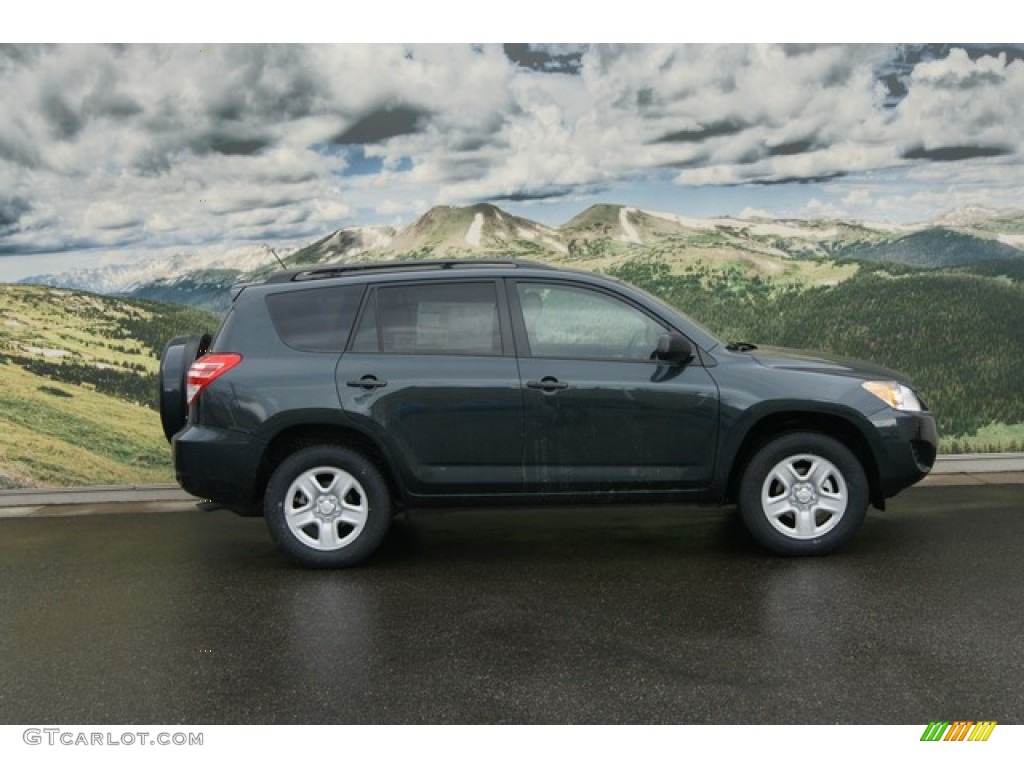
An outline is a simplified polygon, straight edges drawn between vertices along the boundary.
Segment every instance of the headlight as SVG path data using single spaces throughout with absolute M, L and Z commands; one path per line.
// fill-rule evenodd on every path
M 865 381 L 861 386 L 894 409 L 902 411 L 923 411 L 922 404 L 914 392 L 909 388 L 897 382 L 891 381 Z

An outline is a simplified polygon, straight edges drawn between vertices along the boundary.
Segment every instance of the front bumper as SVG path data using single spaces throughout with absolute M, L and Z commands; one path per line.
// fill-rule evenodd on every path
M 937 454 L 938 438 L 935 420 L 930 412 L 903 412 L 887 409 L 871 419 L 881 439 L 876 455 L 881 489 L 883 497 L 890 497 L 923 479 L 933 468 Z

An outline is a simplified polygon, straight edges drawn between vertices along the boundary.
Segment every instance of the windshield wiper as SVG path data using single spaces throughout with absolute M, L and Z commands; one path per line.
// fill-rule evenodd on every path
M 748 352 L 758 349 L 757 345 L 747 342 L 730 342 L 726 347 L 727 350 L 734 352 Z

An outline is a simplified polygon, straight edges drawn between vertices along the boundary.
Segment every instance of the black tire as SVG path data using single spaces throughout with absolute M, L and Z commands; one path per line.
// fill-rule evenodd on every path
M 855 455 L 840 442 L 818 433 L 790 433 L 772 440 L 756 453 L 746 468 L 739 489 L 739 511 L 746 527 L 757 541 L 775 553 L 786 555 L 824 555 L 835 551 L 847 544 L 860 528 L 866 515 L 869 498 L 869 489 L 864 468 Z
M 361 563 L 375 552 L 387 534 L 392 518 L 392 504 L 387 484 L 375 465 L 357 452 L 334 445 L 321 445 L 298 450 L 282 462 L 272 474 L 264 498 L 264 516 L 272 537 L 283 552 L 302 565 L 314 568 L 347 568 Z
M 207 351 L 212 338 L 207 335 L 180 336 L 173 338 L 166 344 L 161 356 L 158 385 L 159 389 L 159 409 L 163 431 L 168 442 L 185 425 L 187 418 L 186 389 L 186 378 L 188 370 L 194 360 Z

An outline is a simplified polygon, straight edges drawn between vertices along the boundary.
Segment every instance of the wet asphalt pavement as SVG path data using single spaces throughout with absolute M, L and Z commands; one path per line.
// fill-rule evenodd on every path
M 917 489 L 891 500 L 888 513 L 873 511 L 851 549 L 824 559 L 787 560 L 765 554 L 751 542 L 729 509 L 591 508 L 424 513 L 397 522 L 383 551 L 366 567 L 341 573 L 296 569 L 276 551 L 262 521 L 182 506 L 176 512 L 0 520 L 0 723 L 826 723 L 924 724 L 940 718 L 1024 723 L 1024 485 Z

